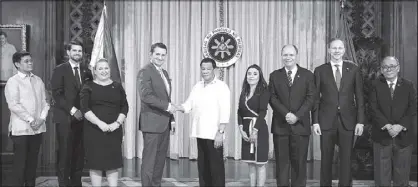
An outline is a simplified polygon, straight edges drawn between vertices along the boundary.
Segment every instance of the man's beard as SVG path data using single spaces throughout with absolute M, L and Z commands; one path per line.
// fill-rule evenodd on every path
M 72 56 L 71 55 L 70 59 L 76 62 L 81 62 L 82 61 L 82 57 L 80 57 L 77 59 Z

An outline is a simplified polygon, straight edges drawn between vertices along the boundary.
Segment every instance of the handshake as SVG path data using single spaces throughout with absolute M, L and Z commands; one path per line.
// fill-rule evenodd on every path
M 183 113 L 185 112 L 185 108 L 184 110 L 183 106 L 174 104 L 171 104 L 171 107 L 169 107 L 169 112 L 173 114 L 178 111 L 182 112 Z

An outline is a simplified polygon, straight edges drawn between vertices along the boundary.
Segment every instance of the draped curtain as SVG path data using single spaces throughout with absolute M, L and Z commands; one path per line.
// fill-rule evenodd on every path
M 315 67 L 325 62 L 326 54 L 326 7 L 327 1 L 204 1 L 184 1 L 111 1 L 107 2 L 113 28 L 115 48 L 118 60 L 124 71 L 125 85 L 129 105 L 129 112 L 125 126 L 124 149 L 125 158 L 142 157 L 142 135 L 138 128 L 138 118 L 140 110 L 140 99 L 137 93 L 136 76 L 139 69 L 149 62 L 149 52 L 151 43 L 162 42 L 168 46 L 168 54 L 166 63 L 164 67 L 168 72 L 172 81 L 172 103 L 182 104 L 187 98 L 193 86 L 200 80 L 199 63 L 203 57 L 202 48 L 202 42 L 207 33 L 220 26 L 223 18 L 222 25 L 234 30 L 241 36 L 243 43 L 243 53 L 241 58 L 233 65 L 225 69 L 223 78 L 231 90 L 231 115 L 224 146 L 224 156 L 240 159 L 241 138 L 237 126 L 236 114 L 238 103 L 238 98 L 247 67 L 252 64 L 260 65 L 267 81 L 271 72 L 282 67 L 281 56 L 281 49 L 284 44 L 295 44 L 299 49 L 298 61 L 300 66 L 313 71 Z M 170 158 L 186 157 L 193 159 L 197 158 L 197 148 L 195 139 L 190 138 L 191 115 L 176 113 L 177 132 L 170 137 Z M 320 159 L 319 136 L 312 135 L 310 144 L 309 159 Z M 271 125 L 272 112 L 270 107 L 266 117 L 267 125 Z M 272 139 L 270 134 L 270 154 L 273 149 Z

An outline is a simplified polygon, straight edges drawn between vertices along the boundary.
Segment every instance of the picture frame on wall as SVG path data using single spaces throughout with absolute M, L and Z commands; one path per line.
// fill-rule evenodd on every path
M 0 71 L 1 69 L 0 76 L 0 84 L 3 88 L 9 78 L 14 75 L 17 71 L 13 64 L 12 59 L 13 54 L 17 51 L 26 50 L 24 51 L 29 51 L 28 46 L 28 41 L 29 25 L 23 24 L 4 24 L 0 25 L 0 30 L 1 60 Z

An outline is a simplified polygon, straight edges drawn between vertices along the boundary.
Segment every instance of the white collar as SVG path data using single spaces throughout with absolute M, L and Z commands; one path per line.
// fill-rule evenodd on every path
M 343 62 L 343 60 L 341 60 L 337 62 L 330 61 L 330 62 L 333 68 L 334 67 L 336 66 L 334 65 L 339 65 L 340 68 L 342 68 Z
M 394 81 L 390 81 L 386 80 L 386 81 L 389 86 L 392 82 L 395 86 L 397 83 L 398 77 L 396 77 Z
M 28 77 L 27 76 L 27 74 L 21 73 L 23 72 L 18 71 L 17 74 L 18 75 L 22 78 Z M 31 77 L 35 75 L 31 72 L 29 75 Z
M 285 68 L 287 74 L 288 71 L 292 71 L 292 74 L 297 72 L 298 68 L 296 64 L 293 69 L 289 70 L 288 70 L 286 66 Z
M 70 64 L 73 69 L 75 68 L 73 67 L 78 67 L 79 68 L 80 67 L 80 63 L 74 63 L 70 61 L 69 62 Z

